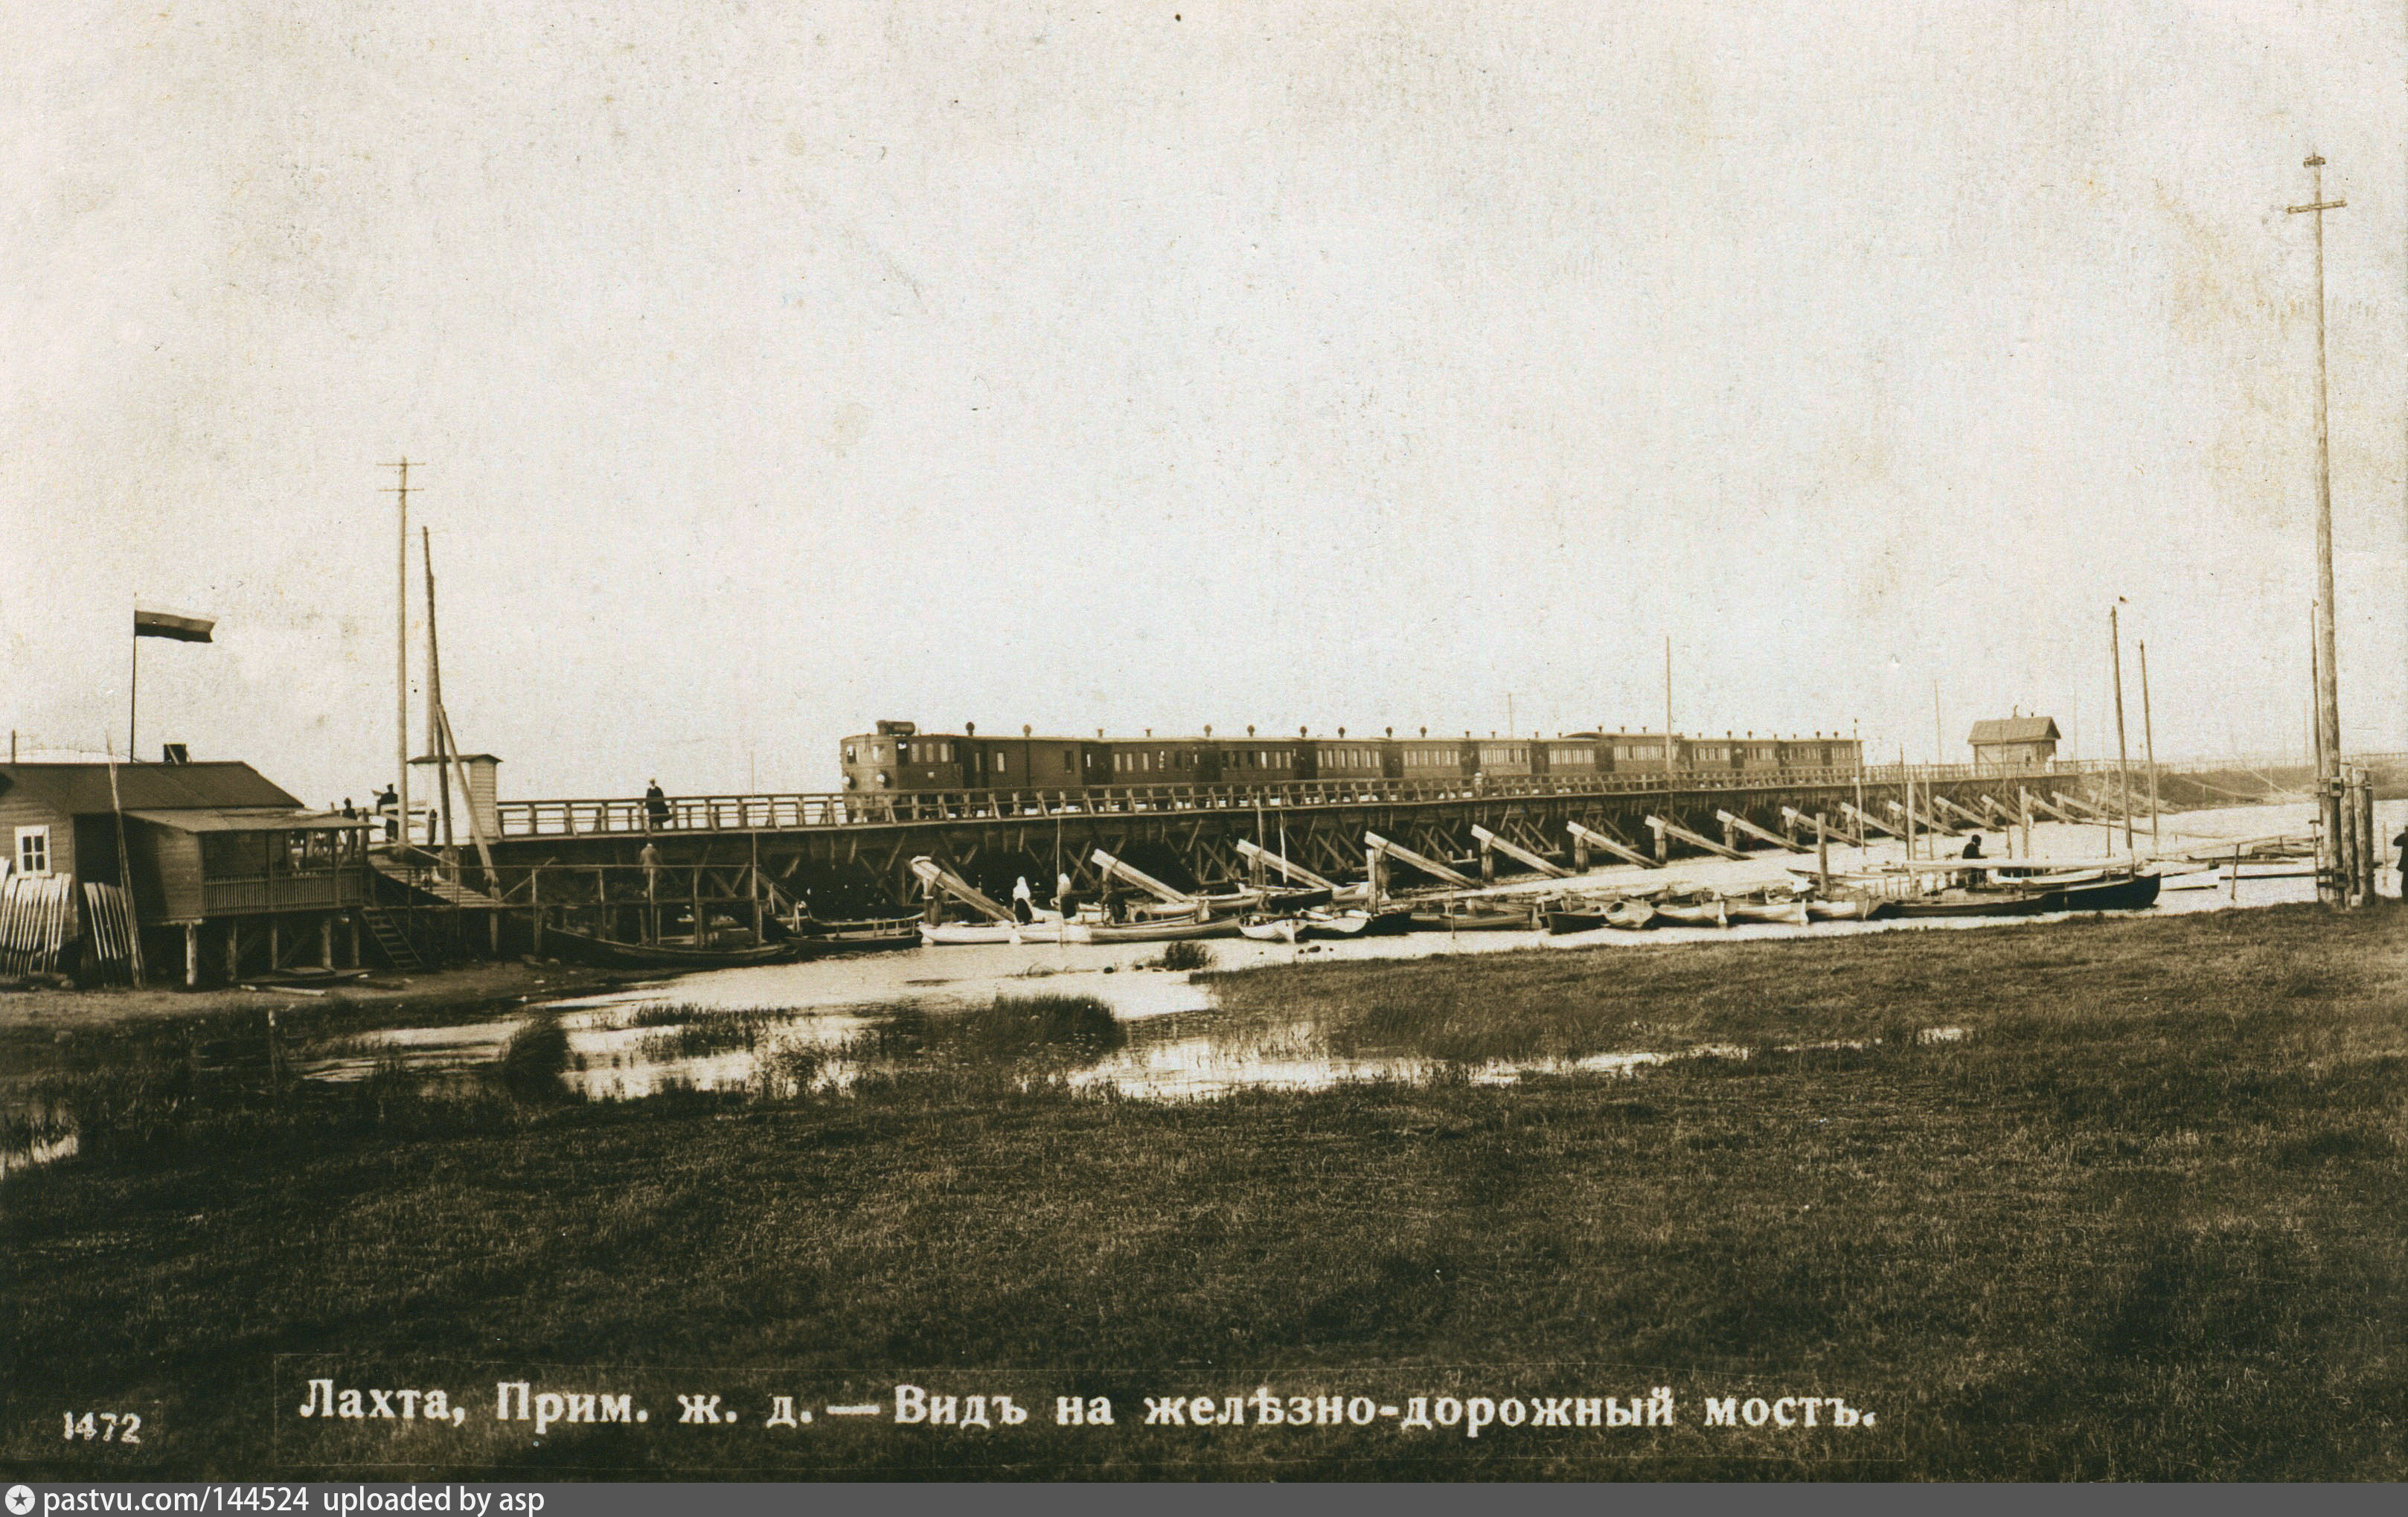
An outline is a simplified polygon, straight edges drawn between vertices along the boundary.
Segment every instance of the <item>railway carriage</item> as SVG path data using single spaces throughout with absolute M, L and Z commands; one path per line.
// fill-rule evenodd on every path
M 1271 785 L 1289 782 L 1469 781 L 1536 777 L 1575 781 L 1590 777 L 1662 775 L 1667 767 L 1665 733 L 1587 731 L 1542 737 L 1395 735 L 1392 728 L 1379 736 L 1260 735 L 1217 737 L 1208 727 L 1201 735 L 1122 738 L 1036 735 L 1025 727 L 1017 736 L 981 736 L 972 723 L 956 733 L 923 733 L 912 722 L 884 720 L 867 733 L 841 739 L 841 779 L 846 791 L 875 793 L 984 790 L 1066 792 L 1130 787 Z M 1721 739 L 1675 735 L 1669 740 L 1673 772 L 1726 779 L 1847 772 L 1859 763 L 1860 744 L 1836 736 L 1787 740 L 1727 733 Z

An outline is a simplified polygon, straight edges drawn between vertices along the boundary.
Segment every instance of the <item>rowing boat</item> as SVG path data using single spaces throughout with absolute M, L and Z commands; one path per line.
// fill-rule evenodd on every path
M 1236 918 L 1225 917 L 1208 920 L 1079 924 L 1078 931 L 1082 935 L 1064 941 L 1083 941 L 1098 945 L 1184 941 L 1240 936 L 1242 928 Z
M 796 958 L 796 948 L 790 943 L 752 944 L 717 947 L 666 943 L 630 944 L 555 927 L 545 927 L 542 936 L 548 948 L 557 940 L 571 950 L 570 956 L 606 964 L 625 967 L 703 969 L 739 967 L 781 962 Z
M 975 922 L 919 923 L 918 939 L 927 946 L 1012 944 L 1049 944 L 1083 941 L 1082 926 L 1054 919 L 1025 923 L 986 921 Z
M 1809 922 L 1809 913 L 1804 901 L 1793 900 L 1779 903 L 1744 899 L 1727 899 L 1724 903 L 1729 922 L 1759 923 L 1803 926 Z
M 1440 909 L 1412 912 L 1411 919 L 1415 930 L 1449 932 L 1528 931 L 1538 924 L 1533 909 L 1488 909 L 1460 911 Z
M 2029 916 L 2063 909 L 2064 892 L 2052 890 L 2027 893 L 1951 890 L 1926 897 L 1903 899 L 1894 903 L 1897 916 L 1909 919 Z
M 1617 901 L 1608 907 L 1605 915 L 1608 926 L 1623 930 L 1641 930 L 1653 926 L 1658 917 L 1656 907 L 1647 901 L 1633 898 Z
M 1682 903 L 1665 902 L 1656 903 L 1653 909 L 1657 922 L 1662 925 L 1727 927 L 1728 921 L 1726 902 L 1718 898 L 1704 903 Z
M 921 918 L 914 917 L 829 921 L 803 918 L 787 924 L 794 944 L 804 957 L 823 957 L 838 953 L 877 951 L 922 946 Z

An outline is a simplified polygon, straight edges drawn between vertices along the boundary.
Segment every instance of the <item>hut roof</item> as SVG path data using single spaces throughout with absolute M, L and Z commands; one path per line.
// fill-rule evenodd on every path
M 2061 735 L 2053 718 L 2044 715 L 1976 721 L 1972 727 L 1970 741 L 1973 745 L 2060 740 Z
M 240 761 L 117 764 L 113 796 L 109 766 L 103 763 L 43 763 L 0 764 L 0 795 L 20 792 L 41 799 L 69 815 L 108 813 L 121 804 L 127 809 L 163 810 L 272 808 L 288 812 L 301 809 L 301 802 Z

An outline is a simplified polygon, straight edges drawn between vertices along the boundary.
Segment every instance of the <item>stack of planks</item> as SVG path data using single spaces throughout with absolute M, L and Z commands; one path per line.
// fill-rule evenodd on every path
M 93 954 L 104 974 L 113 980 L 133 980 L 132 917 L 126 893 L 120 886 L 87 881 L 82 885 L 85 911 Z
M 22 975 L 57 974 L 67 945 L 77 937 L 79 925 L 73 877 L 64 874 L 14 874 L 0 883 L 0 974 Z

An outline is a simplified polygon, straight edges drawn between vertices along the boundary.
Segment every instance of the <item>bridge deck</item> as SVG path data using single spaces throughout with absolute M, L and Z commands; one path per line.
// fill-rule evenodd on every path
M 1196 812 L 1293 811 L 1311 808 L 1569 797 L 1711 792 L 1726 794 L 1896 785 L 1910 777 L 1919 783 L 1981 780 L 2034 784 L 2114 771 L 2112 763 L 2083 759 L 2011 772 L 1957 765 L 1881 766 L 1863 769 L 1493 777 L 1482 781 L 1357 778 L 1250 785 L 1119 787 L 1069 789 L 794 793 L 673 797 L 653 814 L 642 799 L 610 798 L 506 802 L 497 806 L 501 839 L 707 832 L 788 831 L 965 821 Z

